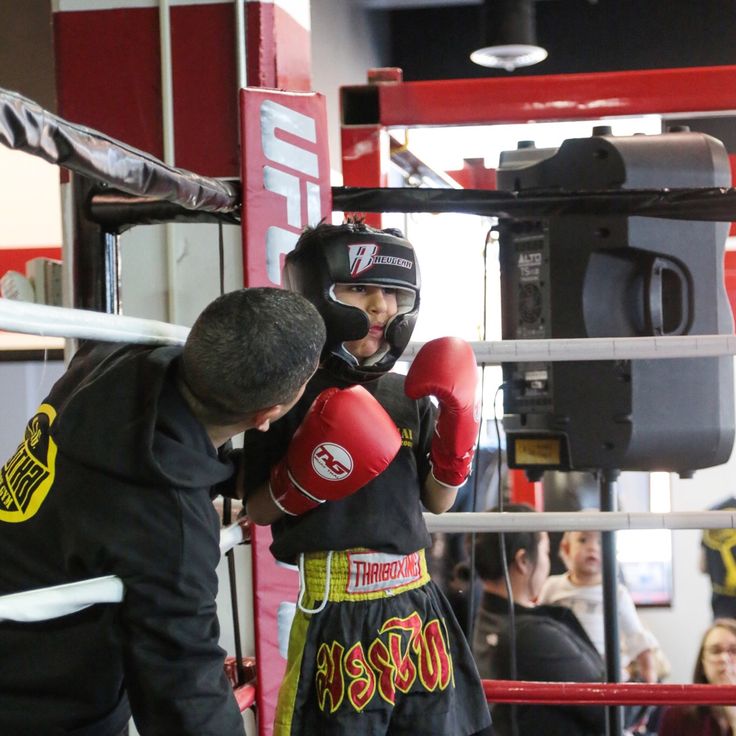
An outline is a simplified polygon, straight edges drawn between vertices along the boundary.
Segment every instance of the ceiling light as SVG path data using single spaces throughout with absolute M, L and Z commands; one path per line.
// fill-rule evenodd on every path
M 535 23 L 534 0 L 485 0 L 482 11 L 485 31 L 486 45 L 470 53 L 470 60 L 482 66 L 512 71 L 519 67 L 529 66 L 543 61 L 549 53 L 537 44 Z

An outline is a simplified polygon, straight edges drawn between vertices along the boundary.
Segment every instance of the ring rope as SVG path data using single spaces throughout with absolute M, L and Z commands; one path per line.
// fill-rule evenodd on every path
M 124 587 L 121 579 L 113 575 L 109 575 L 55 586 L 34 589 L 0 596 L 0 621 L 7 620 L 26 622 L 47 620 L 70 614 L 99 603 L 120 603 L 124 596 Z M 244 541 L 244 528 L 237 522 L 220 530 L 220 551 L 222 555 L 238 544 Z
M 616 337 L 598 338 L 592 337 L 561 339 L 532 339 L 470 342 L 479 363 L 491 365 L 512 362 L 578 361 L 585 360 L 623 360 L 669 358 L 710 357 L 736 354 L 736 335 L 689 335 L 650 337 Z M 400 360 L 412 360 L 423 343 L 409 343 Z
M 482 680 L 485 695 L 490 703 L 607 705 L 677 705 L 688 704 L 729 705 L 736 704 L 736 685 L 683 684 L 613 683 L 540 682 L 492 680 Z
M 552 531 L 565 531 L 578 529 L 594 531 L 610 531 L 626 529 L 709 529 L 736 528 L 736 514 L 728 511 L 708 511 L 704 512 L 635 513 L 617 512 L 531 512 L 523 514 L 488 512 L 458 512 L 442 515 L 424 514 L 430 532 L 445 532 Z M 113 576 L 109 577 L 0 596 L 0 619 L 23 620 L 43 620 L 67 614 L 97 602 L 116 602 L 122 599 L 122 587 L 112 600 L 107 589 Z M 220 531 L 220 548 L 222 554 L 243 540 L 243 529 L 236 522 Z M 96 584 L 104 592 L 98 596 L 94 595 Z M 80 592 L 85 596 L 80 600 Z
M 531 512 L 522 514 L 505 512 L 454 512 L 439 516 L 429 513 L 424 514 L 429 532 L 461 532 L 576 531 L 610 531 L 644 529 L 717 529 L 736 528 L 736 513 L 726 510 L 722 511 L 681 512 L 585 512 L 581 511 L 567 512 Z
M 689 336 L 597 338 L 483 341 L 470 343 L 479 363 L 498 364 L 509 361 L 518 362 L 706 357 L 736 354 L 736 335 L 695 335 Z M 135 342 L 146 344 L 182 344 L 186 338 L 188 328 L 154 320 L 37 304 L 0 298 L 0 330 L 48 336 Z M 411 361 L 424 343 L 411 342 L 401 358 Z
M 169 345 L 183 344 L 190 328 L 148 319 L 130 317 L 86 310 L 43 305 L 0 298 L 0 329 L 8 331 L 44 336 L 101 340 L 105 341 Z

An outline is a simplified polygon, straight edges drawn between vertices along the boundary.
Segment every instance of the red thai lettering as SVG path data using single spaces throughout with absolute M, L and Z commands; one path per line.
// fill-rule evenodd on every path
M 391 654 L 392 663 L 395 670 L 395 686 L 400 692 L 407 693 L 411 688 L 416 678 L 417 670 L 409 654 L 409 649 L 408 645 L 402 652 L 402 636 L 394 632 L 389 634 L 389 650 Z
M 420 638 L 421 649 L 419 653 L 419 671 L 420 679 L 427 690 L 432 691 L 438 689 L 445 690 L 452 678 L 452 660 L 439 621 L 435 619 L 426 624 Z
M 421 619 L 418 613 L 415 612 L 404 618 L 395 617 L 386 620 L 381 628 L 379 633 L 395 629 L 398 629 L 410 632 L 410 644 L 415 651 L 419 651 L 415 645 L 415 641 L 421 631 Z
M 351 647 L 345 655 L 344 660 L 345 669 L 351 680 L 347 688 L 348 699 L 358 712 L 362 711 L 374 696 L 376 689 L 376 678 L 366 659 L 362 645 L 359 641 Z
M 389 650 L 381 639 L 376 638 L 371 644 L 368 651 L 368 659 L 378 678 L 378 688 L 380 696 L 387 702 L 391 704 L 395 704 L 395 688 L 394 683 L 395 671 Z
M 331 646 L 325 643 L 321 644 L 316 656 L 317 671 L 315 675 L 315 682 L 317 694 L 317 700 L 320 710 L 325 711 L 329 708 L 329 712 L 333 713 L 340 707 L 344 694 L 344 682 L 341 664 L 344 648 L 339 642 L 334 641 Z

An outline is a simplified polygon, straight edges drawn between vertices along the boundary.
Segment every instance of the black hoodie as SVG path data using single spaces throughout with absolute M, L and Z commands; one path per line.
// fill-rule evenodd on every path
M 232 476 L 232 465 L 220 460 L 202 424 L 193 416 L 175 386 L 174 375 L 181 347 L 157 348 L 90 344 L 81 348 L 27 427 L 23 442 L 0 471 L 0 595 L 113 574 L 123 579 L 125 594 L 121 604 L 97 604 L 76 613 L 37 623 L 0 622 L 0 733 L 4 736 L 106 736 L 120 733 L 132 711 L 138 729 L 146 736 L 173 734 L 180 736 L 242 736 L 242 720 L 224 672 L 215 602 L 219 553 L 219 520 L 210 500 L 210 488 Z

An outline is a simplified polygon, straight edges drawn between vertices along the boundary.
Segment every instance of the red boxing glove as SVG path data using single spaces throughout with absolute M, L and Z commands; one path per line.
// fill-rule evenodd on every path
M 401 437 L 393 420 L 371 394 L 361 386 L 356 385 L 346 389 L 328 388 L 317 396 L 292 438 L 285 457 L 270 470 L 270 493 L 275 504 L 287 514 L 298 515 L 316 507 L 325 501 L 339 500 L 354 493 L 383 471 L 395 457 L 401 445 Z
M 430 450 L 430 459 L 435 479 L 445 485 L 456 487 L 462 484 L 468 476 L 477 441 L 480 419 L 476 411 L 476 392 L 478 380 L 476 359 L 471 346 L 461 338 L 443 337 L 431 341 L 422 346 L 410 367 L 405 382 L 405 394 L 414 399 L 433 394 L 439 401 L 439 413 Z

